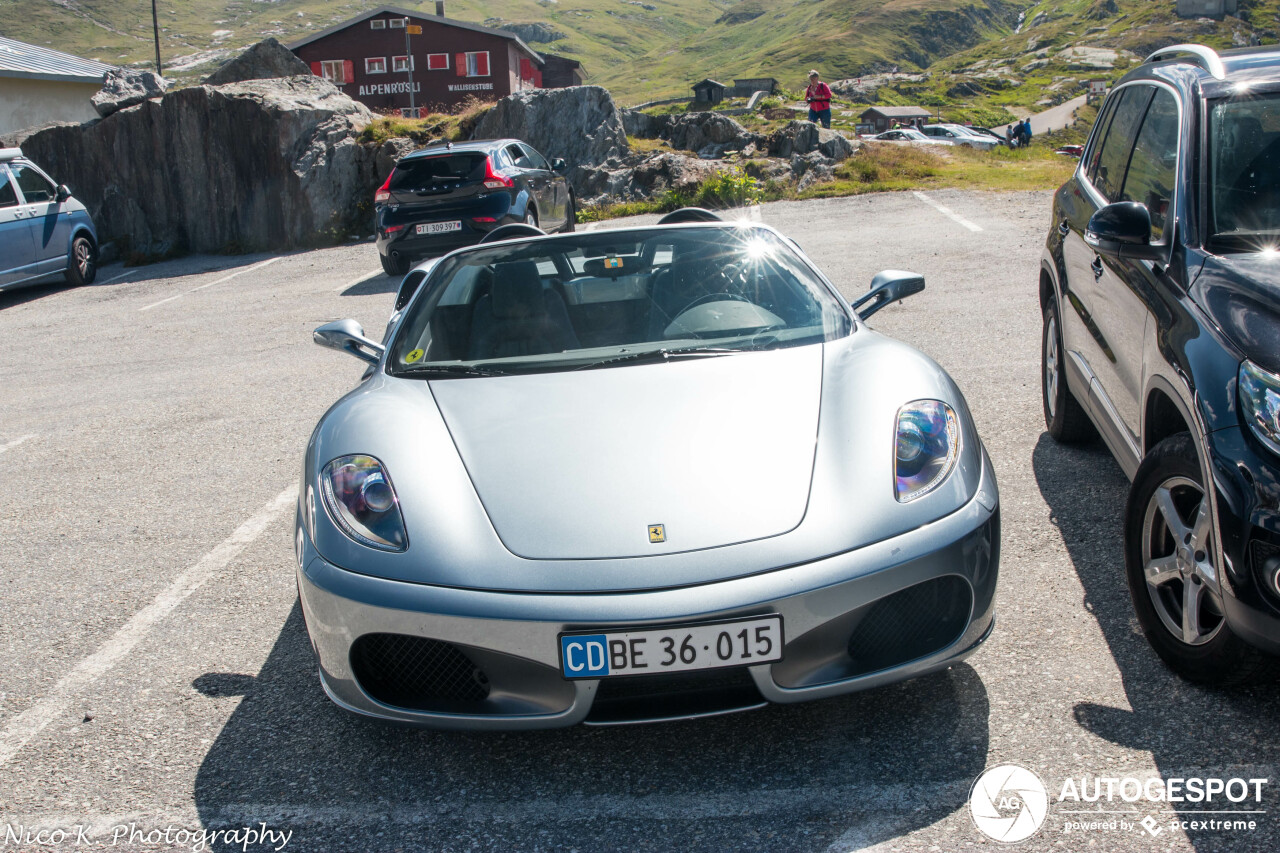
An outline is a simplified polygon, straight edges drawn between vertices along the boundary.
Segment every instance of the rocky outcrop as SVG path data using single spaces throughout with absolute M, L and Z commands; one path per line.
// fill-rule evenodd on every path
M 91 97 L 91 102 L 100 116 L 105 117 L 119 110 L 165 94 L 168 84 L 165 79 L 150 71 L 121 68 L 114 68 L 107 72 L 102 89 Z
M 579 198 L 588 197 L 593 181 L 599 180 L 594 171 L 604 165 L 619 166 L 629 150 L 620 112 L 608 91 L 598 86 L 581 86 L 559 89 L 543 89 L 520 92 L 502 99 L 480 119 L 471 138 L 516 138 L 527 142 L 549 158 L 563 158 L 568 166 L 567 175 Z
M 204 85 L 222 85 L 250 80 L 284 78 L 296 76 L 311 75 L 311 69 L 300 58 L 273 37 L 268 38 L 252 46 L 224 64 L 204 80 Z
M 26 138 L 23 150 L 68 184 L 89 208 L 104 243 L 116 240 L 123 254 L 139 259 L 183 252 L 278 251 L 323 244 L 369 227 L 371 191 L 375 184 L 373 151 L 356 144 L 359 131 L 373 118 L 370 112 L 324 80 L 312 76 L 185 88 L 125 109 L 91 124 L 53 128 Z
M 850 156 L 857 146 L 841 133 L 821 127 L 809 121 L 792 121 L 769 137 L 767 141 L 768 155 L 790 159 L 795 155 L 803 155 L 816 151 L 837 162 Z

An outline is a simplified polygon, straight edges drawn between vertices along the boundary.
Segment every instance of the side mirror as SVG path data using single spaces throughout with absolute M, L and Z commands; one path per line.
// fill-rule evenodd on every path
M 883 270 L 874 276 L 869 292 L 854 302 L 852 306 L 860 318 L 864 320 L 888 304 L 923 291 L 925 287 L 925 277 L 912 272 L 897 270 Z
M 1125 201 L 1107 205 L 1096 211 L 1090 219 L 1084 237 L 1086 243 L 1098 253 L 1109 257 L 1136 260 L 1155 260 L 1163 255 L 1163 248 L 1150 245 L 1151 222 L 1148 208 L 1139 202 Z
M 59 184 L 56 189 L 56 199 L 58 203 L 64 202 L 72 196 L 71 192 L 65 184 Z
M 313 335 L 314 342 L 324 347 L 346 352 L 370 364 L 376 364 L 385 350 L 384 346 L 365 337 L 363 327 L 353 319 L 344 319 L 322 325 L 314 330 Z
M 550 163 L 552 170 L 556 172 L 563 172 L 567 167 L 566 161 L 561 158 L 553 158 Z

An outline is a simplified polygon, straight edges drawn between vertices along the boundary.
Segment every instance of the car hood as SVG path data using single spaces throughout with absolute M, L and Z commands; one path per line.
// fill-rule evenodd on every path
M 855 549 L 922 527 L 959 509 L 976 495 L 983 466 L 978 438 L 962 396 L 945 372 L 922 353 L 864 328 L 836 342 L 774 351 L 555 374 L 423 381 L 375 373 L 326 412 L 309 441 L 299 509 L 319 553 L 336 566 L 378 577 L 450 587 L 504 591 L 566 592 L 654 590 L 749 576 Z M 329 522 L 320 495 L 320 473 L 327 462 L 347 454 L 368 454 L 384 462 L 397 494 L 410 544 L 404 553 L 385 552 L 359 545 Z M 955 473 L 935 491 L 906 505 L 894 499 L 894 427 L 899 406 L 913 399 L 941 399 L 954 407 L 962 427 L 962 451 Z M 649 542 L 649 525 L 664 524 L 665 542 Z M 994 484 L 984 506 L 995 506 Z
M 1280 374 L 1280 255 L 1259 253 L 1208 257 L 1192 288 L 1192 297 L 1209 316 L 1213 323 L 1245 356 L 1268 371 Z
M 780 351 L 742 354 L 685 361 L 471 381 L 457 379 L 431 382 L 432 393 L 484 507 L 502 542 L 513 554 L 532 559 L 594 559 L 643 556 L 706 549 L 775 536 L 795 528 L 804 517 L 811 484 L 821 396 L 822 346 L 805 346 Z

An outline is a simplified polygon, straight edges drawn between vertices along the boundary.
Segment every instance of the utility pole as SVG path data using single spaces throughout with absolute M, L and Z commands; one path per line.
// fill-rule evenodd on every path
M 405 18 L 406 67 L 408 76 L 408 82 L 410 105 L 410 113 L 412 117 L 417 118 L 418 117 L 415 105 L 415 100 L 413 78 L 413 57 L 410 45 L 410 35 L 414 30 L 421 31 L 420 27 L 410 25 L 408 18 Z
M 157 0 L 152 0 L 152 4 L 153 27 L 156 56 L 156 72 L 158 76 L 162 76 L 162 69 L 158 23 Z

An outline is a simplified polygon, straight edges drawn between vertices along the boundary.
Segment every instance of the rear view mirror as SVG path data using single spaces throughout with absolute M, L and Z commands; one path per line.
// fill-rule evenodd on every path
M 851 304 L 861 319 L 866 319 L 886 305 L 925 290 L 925 280 L 923 276 L 909 271 L 893 270 L 882 270 L 873 278 L 869 292 Z
M 1104 206 L 1094 213 L 1090 219 L 1084 237 L 1086 243 L 1098 253 L 1114 258 L 1154 260 L 1162 255 L 1163 249 L 1150 245 L 1151 223 L 1150 214 L 1146 206 L 1135 201 L 1123 201 Z
M 553 158 L 550 163 L 551 169 L 556 172 L 563 172 L 567 167 L 566 161 L 561 158 Z
M 343 351 L 371 364 L 376 364 L 384 351 L 384 346 L 365 337 L 362 326 L 353 319 L 345 319 L 325 324 L 314 330 L 313 335 L 314 342 L 324 347 Z
M 71 192 L 65 184 L 59 184 L 56 189 L 56 200 L 60 203 L 64 202 L 72 196 Z

